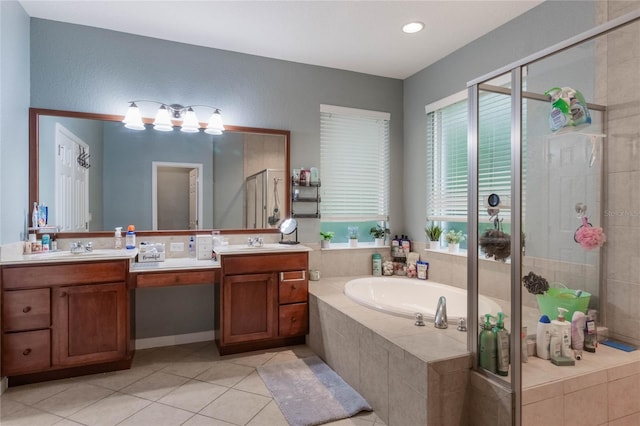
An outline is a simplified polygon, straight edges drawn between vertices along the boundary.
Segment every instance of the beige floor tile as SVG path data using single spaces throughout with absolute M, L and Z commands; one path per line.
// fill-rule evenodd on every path
M 13 400 L 9 398 L 4 395 L 0 395 L 0 421 L 11 414 L 21 410 L 28 406 L 17 401 Z
M 9 388 L 2 396 L 4 398 L 8 398 L 22 403 L 26 405 L 32 405 L 67 389 L 71 387 L 76 383 L 72 380 L 67 379 L 63 380 L 59 380 L 14 387 Z
M 374 423 L 367 420 L 356 417 L 352 417 L 350 418 L 344 419 L 332 422 L 326 423 L 326 425 L 335 426 L 372 426 Z
M 80 423 L 75 422 L 69 419 L 63 419 L 53 425 L 56 426 L 85 426 Z
M 199 412 L 201 414 L 239 425 L 245 425 L 272 400 L 266 397 L 241 391 L 231 389 Z
M 145 399 L 135 397 L 130 395 L 119 393 L 115 393 L 71 415 L 70 419 L 87 425 L 98 426 L 108 426 L 115 425 L 152 403 Z
M 157 370 L 161 369 L 167 366 L 171 363 L 191 355 L 194 351 L 176 346 L 172 346 L 168 347 L 156 348 L 150 350 L 136 351 L 132 364 L 132 367 L 148 367 Z
M 190 378 L 193 378 L 197 376 L 212 367 L 212 366 L 215 361 L 211 361 L 191 354 L 190 356 L 171 363 L 162 369 L 163 372 Z
M 285 351 L 277 354 L 275 356 L 265 363 L 265 365 L 284 363 L 288 362 L 295 361 L 300 358 L 294 353 L 289 351 Z
M 161 403 L 193 412 L 197 413 L 229 389 L 226 387 L 220 386 L 206 382 L 194 380 L 190 381 L 172 391 L 158 400 Z
M 4 417 L 4 415 L 1 422 L 2 426 L 47 426 L 52 425 L 61 420 L 62 418 L 53 414 L 36 409 L 32 407 L 27 407 Z
M 233 363 L 247 366 L 252 367 L 256 367 L 264 364 L 276 355 L 276 352 L 270 351 L 265 352 L 257 353 L 252 353 L 245 355 L 242 354 L 225 357 L 225 361 Z
M 119 390 L 153 373 L 156 370 L 146 367 L 139 367 L 126 370 L 83 376 L 74 379 L 77 381 L 99 386 L 114 390 Z
M 254 416 L 246 426 L 288 426 L 289 424 L 278 406 L 275 401 L 271 400 L 255 417 Z
M 221 420 L 197 414 L 196 414 L 184 423 L 183 426 L 235 426 L 231 423 L 225 422 Z
M 216 363 L 206 371 L 196 377 L 196 379 L 204 381 L 222 386 L 231 387 L 235 385 L 254 371 L 256 369 L 246 366 L 223 361 L 221 361 Z
M 79 383 L 34 405 L 34 407 L 43 410 L 53 413 L 61 417 L 68 417 L 80 410 L 100 400 L 113 393 L 114 391 L 101 387 L 83 383 Z
M 183 377 L 161 372 L 156 372 L 122 389 L 121 392 L 136 396 L 142 398 L 154 401 L 159 399 L 174 390 L 188 381 L 190 379 Z
M 176 426 L 180 425 L 194 415 L 191 412 L 157 403 L 153 403 L 139 411 L 119 424 L 123 426 L 147 426 L 151 425 Z
M 258 394 L 271 398 L 272 396 L 270 392 L 256 370 L 249 375 L 233 387 L 235 389 Z

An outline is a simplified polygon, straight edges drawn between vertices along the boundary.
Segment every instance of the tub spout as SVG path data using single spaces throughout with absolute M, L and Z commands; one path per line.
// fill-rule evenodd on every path
M 435 317 L 434 324 L 435 328 L 444 329 L 448 328 L 448 322 L 446 308 L 446 298 L 443 296 L 441 296 L 438 301 Z

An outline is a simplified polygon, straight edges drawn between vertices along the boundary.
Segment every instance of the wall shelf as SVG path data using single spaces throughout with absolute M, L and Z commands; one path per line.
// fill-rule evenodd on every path
M 291 200 L 292 204 L 291 211 L 291 216 L 295 218 L 321 218 L 319 207 L 321 200 L 319 189 L 321 185 L 321 182 L 307 186 L 302 186 L 294 183 L 293 178 L 291 181 Z M 313 212 L 311 207 L 303 208 L 304 203 L 309 204 L 315 203 L 315 212 Z M 300 210 L 296 211 L 296 203 L 299 209 Z

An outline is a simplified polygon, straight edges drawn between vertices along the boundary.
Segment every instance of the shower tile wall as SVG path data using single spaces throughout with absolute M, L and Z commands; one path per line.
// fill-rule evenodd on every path
M 640 346 L 640 145 L 640 78 L 640 23 L 634 23 L 607 36 L 606 48 L 598 49 L 607 53 L 598 57 L 600 74 L 599 83 L 603 86 L 599 92 L 607 94 L 604 103 L 608 106 L 607 152 L 607 189 L 605 195 L 605 227 L 608 231 L 605 255 L 605 310 L 606 322 L 613 336 Z M 640 8 L 640 3 L 636 1 L 610 1 L 599 10 L 601 22 L 610 20 Z

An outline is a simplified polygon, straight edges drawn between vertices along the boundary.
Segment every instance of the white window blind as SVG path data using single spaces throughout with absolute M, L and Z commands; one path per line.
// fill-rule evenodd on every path
M 379 220 L 388 220 L 390 162 L 389 157 L 389 126 L 390 114 L 386 113 L 325 105 L 321 105 L 321 130 L 320 135 L 322 198 L 321 206 L 322 220 L 335 222 Z
M 427 216 L 430 221 L 467 222 L 468 167 L 467 150 L 467 100 L 427 113 Z M 500 217 L 509 220 L 509 201 L 511 190 L 511 136 L 510 97 L 500 94 L 484 92 L 480 94 L 479 113 L 479 153 L 478 180 L 481 212 L 485 207 L 485 203 L 489 194 L 496 193 L 501 199 Z

